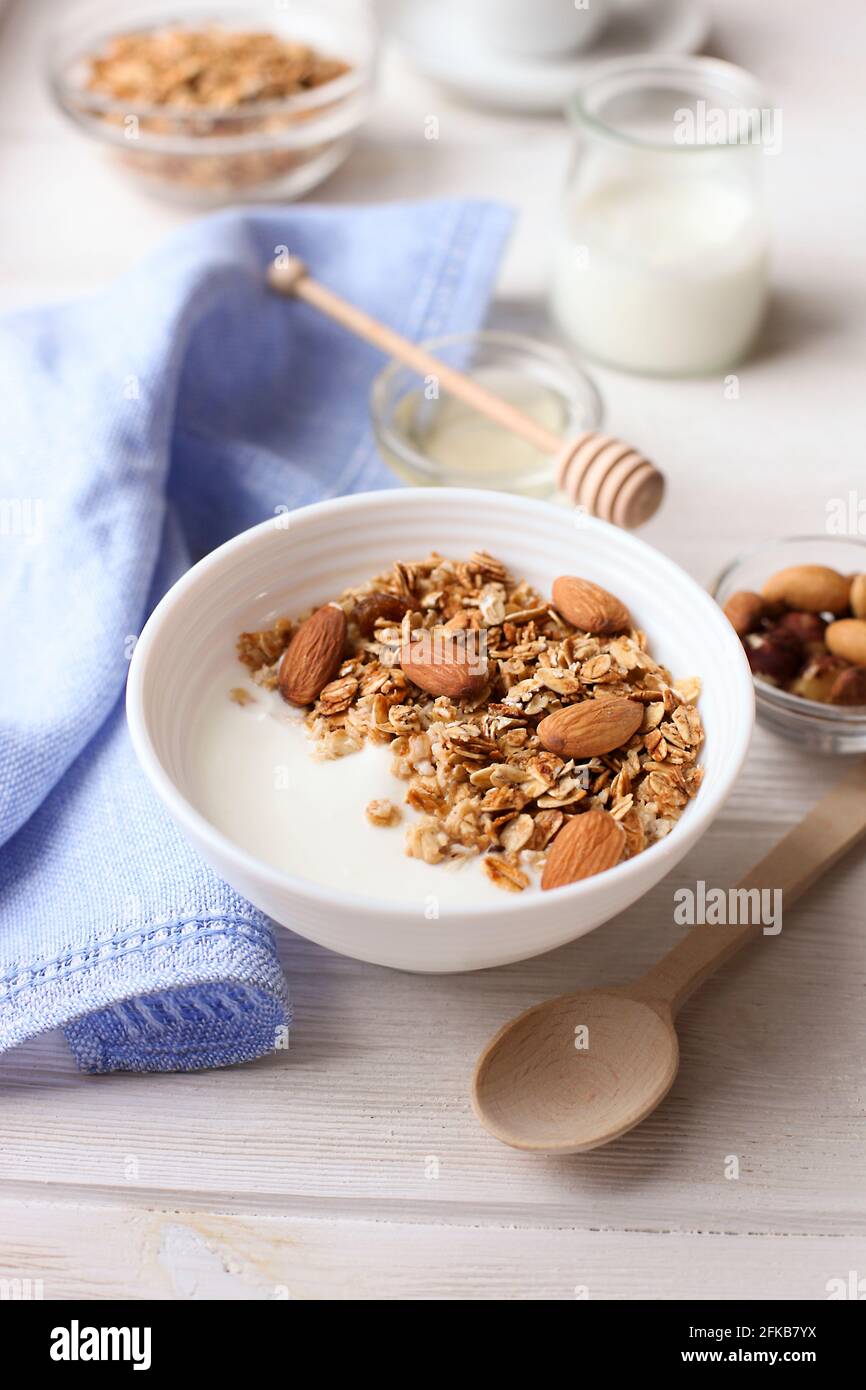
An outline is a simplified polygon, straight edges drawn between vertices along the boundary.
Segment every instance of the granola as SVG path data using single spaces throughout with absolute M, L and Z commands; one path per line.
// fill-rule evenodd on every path
M 208 190 L 229 190 L 269 182 L 282 176 L 327 149 L 327 143 L 306 148 L 280 148 L 277 137 L 327 109 L 331 102 L 316 103 L 313 111 L 293 101 L 349 73 L 352 65 L 302 43 L 287 40 L 272 32 L 246 32 L 215 24 L 200 28 L 168 26 L 116 34 L 87 58 L 83 89 L 95 99 L 89 112 L 108 124 L 123 128 L 130 145 L 121 155 L 128 167 L 153 179 Z M 169 140 L 165 149 L 147 147 L 138 136 L 193 138 L 201 144 L 201 153 L 174 151 Z M 262 136 L 261 148 L 227 148 L 233 137 Z M 208 150 L 208 141 L 220 141 L 218 149 Z
M 369 821 L 373 824 L 378 826 L 389 827 L 397 823 L 400 819 L 400 811 L 388 798 L 370 800 L 366 807 L 366 814 Z
M 668 833 L 700 786 L 703 771 L 697 760 L 704 735 L 698 710 L 699 678 L 677 680 L 650 655 L 645 634 L 635 627 L 611 636 L 579 630 L 524 580 L 514 580 L 501 562 L 482 551 L 458 562 L 434 553 L 421 561 L 403 562 L 330 600 L 344 611 L 349 629 L 344 657 L 335 678 L 324 687 L 305 715 L 316 758 L 335 759 L 358 751 L 366 741 L 390 745 L 393 775 L 405 784 L 404 802 L 417 813 L 406 831 L 406 853 L 432 865 L 481 855 L 489 878 L 505 891 L 522 892 L 544 866 L 549 845 L 574 816 L 601 809 L 621 826 L 624 858 L 631 858 Z M 485 646 L 488 676 L 482 688 L 461 699 L 429 694 L 411 681 L 400 666 L 401 649 L 422 631 L 470 635 Z M 590 757 L 561 757 L 544 746 L 537 731 L 542 720 L 574 704 L 625 697 L 643 707 L 639 728 L 619 748 Z M 254 682 L 274 690 L 280 663 L 295 628 L 283 619 L 269 631 L 241 634 L 237 649 Z M 372 803 L 366 812 L 377 824 L 394 824 L 391 803 Z
M 135 108 L 163 107 L 187 111 L 199 109 L 231 111 L 261 102 L 277 102 L 317 87 L 349 71 L 348 63 L 322 55 L 304 43 L 287 41 L 270 32 L 242 32 L 214 25 L 204 29 L 166 28 L 130 32 L 112 37 L 101 52 L 90 57 L 87 90 Z

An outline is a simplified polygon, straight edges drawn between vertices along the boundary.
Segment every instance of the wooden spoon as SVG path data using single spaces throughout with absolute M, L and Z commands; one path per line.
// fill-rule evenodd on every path
M 504 1026 L 481 1053 L 473 1078 L 472 1101 L 479 1120 L 497 1139 L 516 1148 L 547 1153 L 578 1153 L 606 1144 L 634 1127 L 656 1108 L 671 1087 L 678 1069 L 679 1051 L 674 1019 L 683 1003 L 709 976 L 763 930 L 760 924 L 732 926 L 697 925 L 645 975 L 630 985 L 575 993 L 538 1004 Z M 866 764 L 860 763 L 744 877 L 740 889 L 781 889 L 784 910 L 866 832 Z M 577 1045 L 586 1035 L 586 1050 Z

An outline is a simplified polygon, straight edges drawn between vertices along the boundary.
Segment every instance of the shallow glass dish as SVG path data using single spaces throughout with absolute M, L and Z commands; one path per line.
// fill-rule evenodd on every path
M 551 498 L 556 492 L 556 460 L 470 409 L 398 361 L 391 361 L 376 378 L 371 389 L 370 406 L 375 435 L 382 456 L 397 475 L 415 486 L 469 486 L 519 493 L 528 497 Z M 604 411 L 597 387 L 567 351 L 513 332 L 477 331 L 428 340 L 421 347 L 500 394 L 563 440 L 599 427 Z
M 854 754 L 866 751 L 866 707 L 832 706 L 808 700 L 754 678 L 757 716 L 761 723 L 804 747 L 831 754 Z M 866 541 L 850 537 L 825 536 L 786 537 L 756 548 L 737 557 L 722 571 L 711 588 L 712 594 L 722 607 L 733 593 L 742 590 L 760 592 L 764 582 L 775 572 L 796 564 L 822 564 L 847 575 L 866 571 Z
M 170 200 L 206 208 L 240 200 L 297 198 L 319 184 L 346 159 L 371 102 L 376 60 L 376 31 L 364 8 L 340 0 L 293 0 L 285 4 L 234 4 L 213 0 L 184 0 L 173 9 L 163 0 L 145 0 L 123 7 L 100 0 L 64 7 L 63 23 L 52 35 L 47 54 L 47 81 L 58 108 L 86 134 L 101 144 L 119 167 L 135 178 L 143 189 Z M 202 29 L 213 25 L 244 32 L 270 32 L 285 40 L 305 43 L 325 56 L 349 63 L 349 72 L 279 101 L 252 101 L 228 109 L 129 104 L 87 90 L 88 59 L 101 51 L 109 40 L 122 34 L 159 29 Z

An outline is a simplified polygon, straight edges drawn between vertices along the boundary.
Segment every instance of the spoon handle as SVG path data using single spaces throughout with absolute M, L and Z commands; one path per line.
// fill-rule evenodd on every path
M 785 910 L 866 833 L 866 763 L 859 761 L 853 769 L 760 861 L 741 879 L 737 890 L 752 891 L 752 903 L 756 903 L 755 890 L 778 891 Z M 740 949 L 763 933 L 761 921 L 737 925 L 697 925 L 639 980 L 621 991 L 631 997 L 668 1006 L 674 1015 L 692 992 Z M 753 920 L 756 912 L 750 908 L 745 915 Z

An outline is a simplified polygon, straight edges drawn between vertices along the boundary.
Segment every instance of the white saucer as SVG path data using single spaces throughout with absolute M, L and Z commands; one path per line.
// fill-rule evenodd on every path
M 464 3 L 462 15 L 460 0 L 406 0 L 389 6 L 388 31 L 416 70 L 478 104 L 529 112 L 559 112 L 595 62 L 638 53 L 680 54 L 694 51 L 704 43 L 709 27 L 709 17 L 702 4 L 691 0 L 617 0 L 617 6 L 595 43 L 583 50 L 560 59 L 523 58 L 489 48 L 481 50 L 466 30 Z

